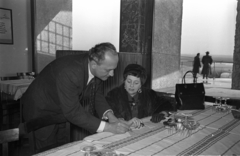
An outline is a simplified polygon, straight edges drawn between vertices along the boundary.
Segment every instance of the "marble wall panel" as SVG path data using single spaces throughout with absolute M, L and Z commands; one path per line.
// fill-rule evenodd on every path
M 179 82 L 179 78 L 181 77 L 181 73 L 179 71 L 179 56 L 175 55 L 171 55 L 162 53 L 163 54 L 154 54 L 152 58 L 152 65 L 153 63 L 152 70 L 152 89 L 158 89 L 175 86 L 176 83 Z
M 182 0 L 155 0 L 154 11 L 153 34 L 152 57 L 152 88 L 157 89 L 175 86 L 181 76 L 180 69 L 180 60 L 181 38 L 182 12 Z
M 146 70 L 149 77 L 144 85 L 150 88 L 151 86 L 151 60 L 152 38 L 153 12 L 153 8 L 154 0 L 121 0 L 120 29 L 120 43 L 119 48 L 120 52 L 123 52 L 135 54 L 142 54 L 142 55 L 141 59 L 140 56 L 137 61 L 137 62 L 141 62 L 141 63 Z M 124 63 L 127 64 L 131 63 L 131 59 L 130 61 L 129 58 L 124 58 Z
M 121 0 L 121 7 L 120 28 L 120 48 L 119 48 L 121 52 L 138 53 L 151 53 L 152 39 L 152 26 L 153 8 L 153 4 L 154 0 Z

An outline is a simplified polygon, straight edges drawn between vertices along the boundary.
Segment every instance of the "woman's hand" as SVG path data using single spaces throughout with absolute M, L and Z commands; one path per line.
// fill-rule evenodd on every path
M 127 122 L 132 126 L 130 127 L 139 128 L 143 125 L 143 123 L 140 119 L 133 117 L 135 118 L 133 118 Z

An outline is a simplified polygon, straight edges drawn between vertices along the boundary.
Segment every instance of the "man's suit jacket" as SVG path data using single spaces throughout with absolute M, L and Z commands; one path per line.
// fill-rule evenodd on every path
M 63 57 L 55 60 L 46 66 L 32 83 L 24 94 L 22 98 L 23 108 L 23 112 L 24 120 L 28 121 L 30 119 L 52 115 L 59 115 L 63 114 L 67 120 L 73 124 L 83 128 L 92 132 L 96 132 L 100 124 L 101 120 L 91 115 L 91 114 L 84 110 L 79 101 L 79 97 L 84 91 L 87 85 L 88 77 L 88 54 L 83 54 L 75 56 L 77 55 Z M 102 117 L 103 113 L 110 108 L 106 101 L 102 92 L 101 83 L 103 82 L 97 78 L 96 86 L 97 89 L 95 101 L 95 108 L 98 116 Z

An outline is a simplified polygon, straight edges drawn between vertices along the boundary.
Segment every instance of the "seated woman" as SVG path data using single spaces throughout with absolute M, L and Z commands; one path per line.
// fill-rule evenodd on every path
M 125 69 L 123 74 L 124 82 L 123 84 L 115 88 L 108 92 L 106 99 L 113 110 L 115 117 L 122 118 L 127 121 L 133 119 L 138 120 L 134 122 L 139 122 L 139 118 L 140 119 L 148 116 L 152 116 L 151 121 L 155 122 L 159 122 L 167 116 L 169 111 L 176 111 L 175 107 L 176 103 L 175 99 L 169 97 L 163 96 L 159 96 L 157 92 L 151 89 L 145 88 L 143 86 L 147 78 L 146 70 L 141 66 L 137 64 L 129 64 Z

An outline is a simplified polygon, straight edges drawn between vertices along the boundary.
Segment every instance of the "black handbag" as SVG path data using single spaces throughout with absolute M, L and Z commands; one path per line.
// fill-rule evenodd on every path
M 177 109 L 182 110 L 198 110 L 205 109 L 204 100 L 205 102 L 205 91 L 203 83 L 186 83 L 186 82 L 185 78 L 188 73 L 194 73 L 191 71 L 187 71 L 184 75 L 182 79 L 182 84 L 176 84 L 175 97 L 177 104 Z

